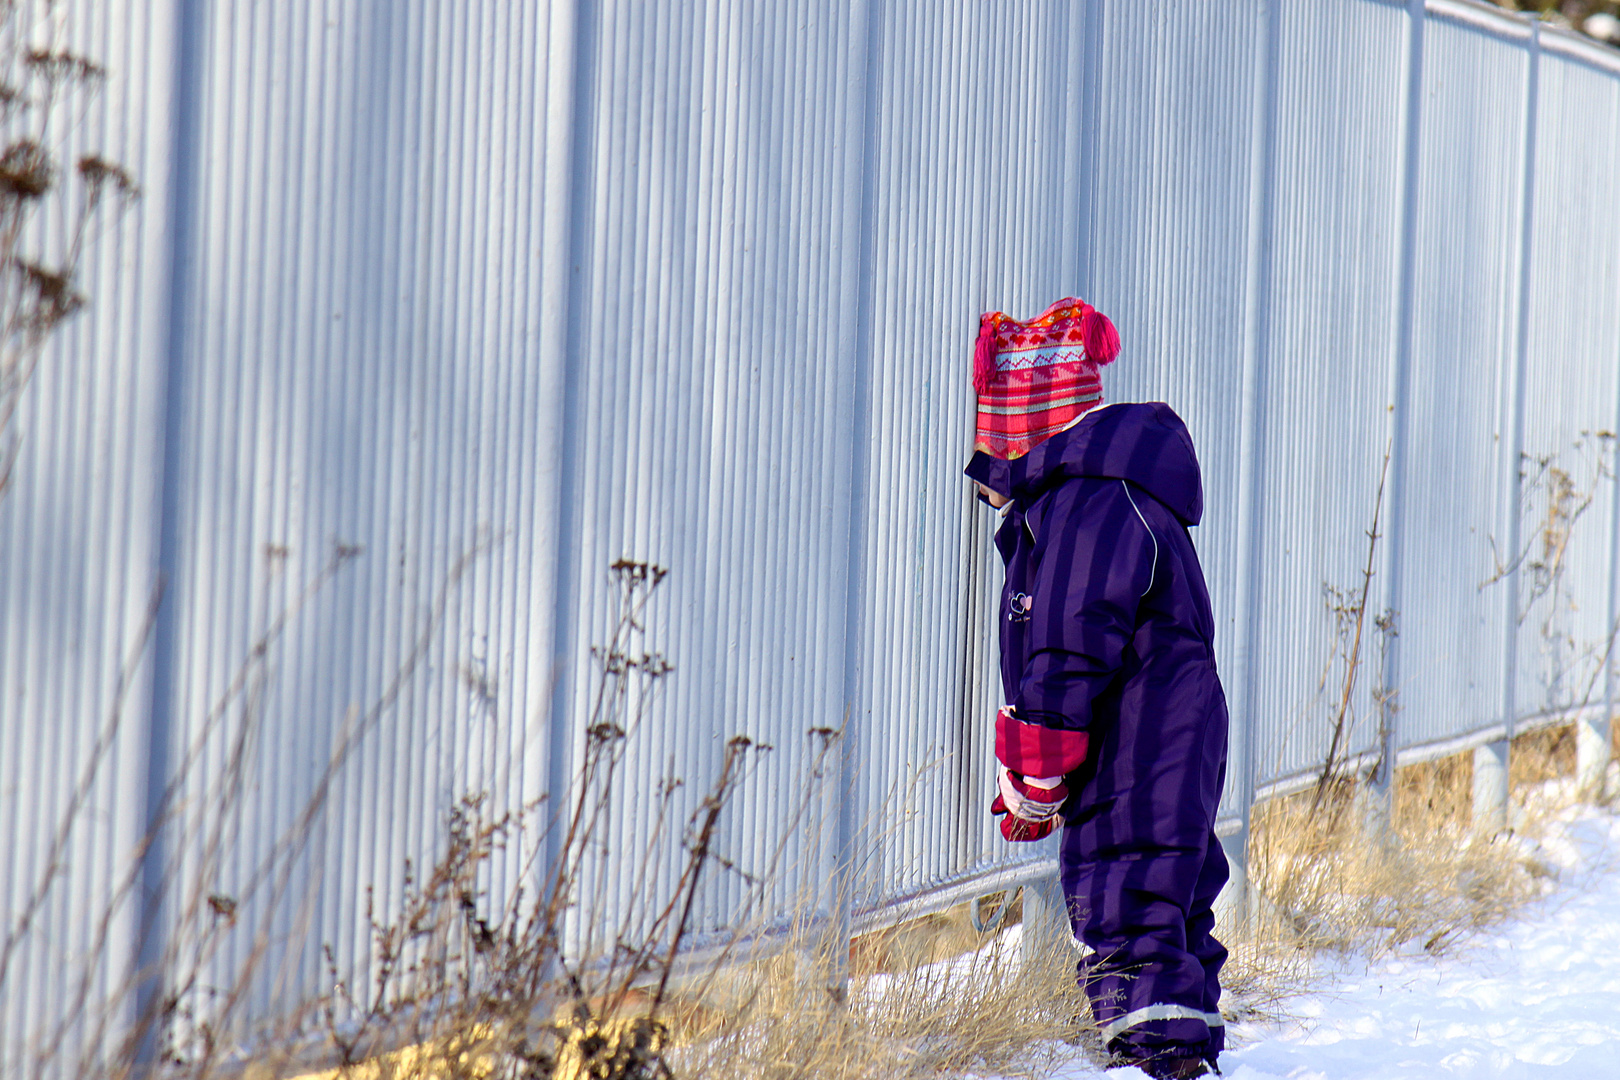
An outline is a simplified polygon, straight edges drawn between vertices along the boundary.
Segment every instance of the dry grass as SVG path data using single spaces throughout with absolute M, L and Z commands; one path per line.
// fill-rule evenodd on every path
M 1573 794 L 1546 781 L 1572 776 L 1575 764 L 1573 731 L 1567 726 L 1529 733 L 1514 740 L 1511 779 L 1515 807 L 1513 829 L 1483 836 L 1473 828 L 1471 752 L 1399 769 L 1394 809 L 1394 838 L 1374 835 L 1360 790 L 1352 780 L 1340 778 L 1314 810 L 1310 793 L 1273 800 L 1256 808 L 1251 851 L 1256 882 L 1263 899 L 1247 935 L 1262 963 L 1277 964 L 1279 955 L 1302 956 L 1316 950 L 1357 951 L 1374 955 L 1414 944 L 1437 953 L 1476 929 L 1502 921 L 1542 892 L 1551 870 L 1537 857 L 1535 841 Z
M 325 1080 L 634 1080 L 718 1076 L 754 1080 L 895 1078 L 983 1073 L 1042 1076 L 1057 1059 L 1078 1054 L 1087 1031 L 1072 947 L 1044 948 L 1021 960 L 1009 934 L 977 932 L 966 905 L 872 932 L 850 944 L 827 933 L 825 895 L 799 898 L 796 930 L 771 936 L 759 920 L 778 904 L 775 860 L 752 883 L 741 914 L 704 961 L 682 955 L 702 879 L 727 869 L 713 854 L 721 813 L 763 747 L 733 738 L 722 770 L 682 829 L 670 811 L 677 784 L 661 785 L 656 827 L 645 838 L 644 861 L 677 842 L 684 858 L 672 889 L 648 887 L 628 910 L 601 909 L 616 920 L 577 955 L 564 947 L 564 913 L 595 902 L 583 884 L 594 861 L 624 857 L 605 846 L 601 824 L 620 790 L 625 750 L 639 729 L 646 688 L 670 670 L 663 658 L 631 651 L 627 642 L 664 571 L 626 562 L 613 567 L 624 587 L 618 629 L 597 653 L 602 675 L 571 804 L 553 826 L 561 831 L 563 860 L 545 876 L 551 884 L 541 895 L 492 903 L 478 891 L 484 868 L 520 832 L 511 816 L 490 818 L 480 798 L 465 799 L 452 816 L 449 845 L 439 862 L 407 878 L 403 908 L 392 919 L 373 918 L 374 969 L 369 986 L 352 985 L 333 960 L 330 977 L 337 991 L 319 1005 L 321 1044 L 302 1048 L 302 1060 L 337 1061 Z M 823 833 L 813 809 L 824 805 L 825 759 L 837 745 L 837 732 L 812 732 L 820 745 L 793 818 L 808 835 Z M 293 1054 L 261 1063 L 265 1077 L 295 1073 Z M 1020 905 L 1009 897 L 1008 925 L 1015 925 Z M 868 833 L 880 844 L 887 831 L 875 826 Z
M 308 1076 L 313 1080 L 628 1080 L 722 1076 L 748 1080 L 871 1080 L 909 1077 L 1046 1076 L 1060 1061 L 1095 1052 L 1097 1041 L 1074 977 L 1075 951 L 1065 946 L 1021 950 L 1014 934 L 977 932 L 966 904 L 857 937 L 840 958 L 811 919 L 787 943 L 750 957 L 740 948 L 695 972 L 656 962 L 602 979 L 580 964 L 564 971 L 574 990 L 555 993 L 533 983 L 533 952 L 472 941 L 458 883 L 470 881 L 498 838 L 488 829 L 452 849 L 446 863 L 425 876 L 411 931 L 439 959 L 411 968 L 412 979 L 429 978 L 393 998 L 371 1018 L 378 1037 L 341 1046 L 344 1066 Z M 1234 1018 L 1277 1017 L 1283 999 L 1308 987 L 1311 956 L 1321 950 L 1378 952 L 1415 944 L 1440 952 L 1470 930 L 1501 920 L 1538 892 L 1547 873 L 1527 842 L 1552 816 L 1545 783 L 1574 771 L 1569 731 L 1548 730 L 1516 740 L 1512 780 L 1521 811 L 1515 832 L 1479 837 L 1471 827 L 1472 759 L 1466 754 L 1400 769 L 1394 813 L 1399 842 L 1385 844 L 1371 834 L 1354 782 L 1337 780 L 1319 802 L 1308 792 L 1257 807 L 1251 852 L 1263 910 L 1243 928 L 1228 928 L 1227 1011 Z M 249 1071 L 252 1080 L 290 1075 L 289 1060 Z M 832 994 L 837 958 L 848 962 L 848 996 Z M 533 989 L 516 995 L 492 995 L 487 988 L 518 981 Z M 1010 897 L 1006 927 L 1018 926 L 1021 904 Z M 496 977 L 466 978 L 481 963 Z
M 1240 926 L 1226 928 L 1233 955 L 1224 980 L 1235 1013 L 1275 1013 L 1282 999 L 1308 983 L 1312 954 L 1324 950 L 1372 954 L 1413 946 L 1437 953 L 1480 927 L 1502 921 L 1543 890 L 1551 870 L 1537 857 L 1537 842 L 1557 814 L 1578 797 L 1573 784 L 1552 783 L 1575 774 L 1576 740 L 1572 724 L 1542 729 L 1515 737 L 1510 758 L 1510 829 L 1487 836 L 1474 825 L 1472 751 L 1399 769 L 1394 775 L 1392 807 L 1374 808 L 1348 755 L 1352 732 L 1370 721 L 1382 726 L 1399 707 L 1397 691 L 1380 683 L 1370 689 L 1376 715 L 1357 716 L 1362 681 L 1383 670 L 1389 639 L 1397 633 L 1398 614 L 1369 610 L 1384 489 L 1381 477 L 1366 543 L 1366 560 L 1355 589 L 1323 587 L 1335 639 L 1311 707 L 1330 733 L 1329 752 L 1311 789 L 1253 807 L 1249 851 L 1254 901 Z M 1599 458 L 1584 489 L 1550 458 L 1538 459 L 1539 470 L 1523 489 L 1523 511 L 1530 520 L 1524 547 L 1497 558 L 1496 571 L 1480 588 L 1507 580 L 1522 567 L 1530 574 L 1530 599 L 1564 596 L 1567 540 L 1608 470 L 1613 437 L 1599 434 Z M 1567 647 L 1550 620 L 1541 627 L 1544 641 Z M 1538 517 L 1531 505 L 1544 496 L 1548 510 Z M 1620 723 L 1610 728 L 1620 758 Z
M 740 1080 L 871 1080 L 907 1077 L 1045 1076 L 1061 1061 L 1094 1052 L 1096 1039 L 1074 976 L 1075 951 L 1067 947 L 1021 950 L 1015 933 L 975 931 L 967 904 L 865 934 L 848 947 L 849 993 L 841 1002 L 827 988 L 836 982 L 834 956 L 825 938 L 807 929 L 765 955 L 741 956 L 669 979 L 660 999 L 647 977 L 615 994 L 559 1001 L 543 1025 L 552 1047 L 545 1056 L 534 1054 L 535 1019 L 509 1010 L 451 1009 L 414 1045 L 319 1075 L 324 1080 L 539 1080 L 637 1080 L 655 1077 L 734 1077 Z M 1321 950 L 1375 954 L 1405 947 L 1441 952 L 1471 931 L 1504 919 L 1541 892 L 1549 870 L 1536 859 L 1534 839 L 1552 818 L 1569 786 L 1547 784 L 1574 772 L 1573 739 L 1568 727 L 1521 735 L 1514 747 L 1515 830 L 1490 837 L 1475 834 L 1472 822 L 1472 757 L 1468 753 L 1402 768 L 1397 775 L 1393 843 L 1371 834 L 1364 804 L 1352 780 L 1335 781 L 1321 801 L 1308 792 L 1256 808 L 1251 854 L 1261 901 L 1258 916 L 1226 933 L 1233 952 L 1225 976 L 1229 1017 L 1278 1018 L 1285 997 L 1309 988 L 1312 957 Z M 1005 926 L 1018 926 L 1021 904 L 1012 897 Z
M 841 1006 L 823 991 L 829 973 L 824 952 L 791 950 L 738 973 L 729 989 L 733 999 L 707 1014 L 709 1021 L 678 1032 L 672 1060 L 682 1076 L 723 1076 L 762 1080 L 810 1077 L 843 1080 L 982 1074 L 1042 1076 L 1060 1059 L 1075 1056 L 1088 1029 L 1074 975 L 1075 952 L 1068 948 L 1039 950 L 1026 958 L 1007 933 L 964 939 L 965 916 L 889 936 L 889 946 L 900 940 L 929 962 L 907 966 L 896 952 L 884 950 L 882 962 L 896 970 L 853 975 L 847 1001 Z M 938 957 L 963 943 L 974 947 L 949 960 Z
M 1314 957 L 1322 951 L 1376 956 L 1405 948 L 1440 954 L 1479 929 L 1503 922 L 1545 891 L 1554 871 L 1538 856 L 1540 839 L 1577 797 L 1571 779 L 1576 765 L 1573 727 L 1566 725 L 1527 733 L 1514 739 L 1510 771 L 1512 828 L 1495 835 L 1479 834 L 1473 823 L 1473 757 L 1471 751 L 1398 769 L 1393 813 L 1394 837 L 1377 836 L 1356 783 L 1340 777 L 1313 811 L 1312 791 L 1268 801 L 1253 810 L 1250 856 L 1258 897 L 1242 924 L 1222 928 L 1232 955 L 1223 974 L 1223 1009 L 1231 1019 L 1286 1020 L 1289 999 L 1313 987 Z M 1614 759 L 1620 759 L 1620 724 L 1614 724 Z
M 1310 987 L 1313 956 L 1322 951 L 1380 953 L 1414 946 L 1439 954 L 1477 929 L 1501 922 L 1543 891 L 1551 869 L 1537 858 L 1536 840 L 1574 796 L 1570 786 L 1547 783 L 1574 775 L 1574 729 L 1566 725 L 1524 734 L 1514 740 L 1511 775 L 1515 828 L 1495 836 L 1479 836 L 1473 825 L 1473 760 L 1471 751 L 1397 770 L 1392 837 L 1374 836 L 1366 805 L 1352 779 L 1337 779 L 1314 807 L 1312 791 L 1257 806 L 1250 854 L 1261 900 L 1247 924 L 1223 928 L 1232 954 L 1224 974 L 1226 1012 L 1232 1019 L 1282 1019 L 1286 999 Z M 705 1022 L 679 1034 L 681 1075 L 759 1078 L 820 1077 L 853 1080 L 882 1076 L 1041 1075 L 1093 1037 L 1074 977 L 1072 950 L 1038 950 L 1030 974 L 1008 979 L 1020 961 L 1006 957 L 998 941 L 975 936 L 965 906 L 859 938 L 850 952 L 856 978 L 848 1010 L 824 1008 L 817 971 L 805 978 L 802 958 L 784 957 L 759 966 L 739 1001 L 717 1003 Z M 1019 921 L 1016 903 L 1007 922 Z
M 756 959 L 720 965 L 681 977 L 656 1006 L 649 986 L 587 1002 L 589 1016 L 565 1004 L 542 1025 L 556 1038 L 544 1060 L 528 1051 L 537 1025 L 519 1013 L 492 1009 L 481 1016 L 453 1007 L 428 1036 L 404 1048 L 353 1061 L 344 1067 L 303 1074 L 300 1080 L 618 1080 L 635 1077 L 733 1077 L 742 1080 L 864 1080 L 992 1074 L 1007 1077 L 1044 1077 L 1060 1061 L 1078 1056 L 1094 1043 L 1074 974 L 1075 952 L 1068 947 L 1041 949 L 1026 957 L 1009 928 L 982 935 L 972 928 L 966 905 L 859 938 L 850 950 L 849 996 L 840 1002 L 828 990 L 836 975 L 826 940 L 807 931 Z M 268 1067 L 251 1071 L 248 1080 L 269 1080 L 287 1070 Z
M 1510 787 L 1516 798 L 1521 798 L 1532 788 L 1551 780 L 1574 776 L 1576 764 L 1577 742 L 1574 725 L 1560 725 L 1524 733 L 1514 738 L 1510 764 Z
M 1020 925 L 1023 917 L 1023 890 L 1015 889 L 1010 897 L 1000 892 L 980 898 L 972 903 L 962 903 L 943 911 L 901 921 L 855 937 L 850 948 L 850 969 L 857 976 L 902 973 L 921 966 L 943 962 L 985 947 L 993 938 L 995 927 Z M 973 905 L 978 905 L 981 925 L 995 923 L 991 933 L 982 933 L 973 926 Z M 997 917 L 1002 902 L 1008 904 L 1004 917 Z
M 1097 1041 L 1074 976 L 1075 951 L 1067 947 L 1021 950 L 1010 933 L 976 932 L 966 904 L 864 934 L 848 947 L 849 993 L 841 1002 L 830 990 L 837 966 L 826 938 L 807 929 L 755 957 L 733 953 L 722 962 L 668 979 L 661 997 L 653 988 L 656 966 L 634 985 L 557 1002 L 542 1025 L 521 1010 L 472 1005 L 439 1015 L 415 1045 L 322 1074 L 324 1080 L 495 1080 L 637 1080 L 656 1077 L 735 1077 L 741 1080 L 851 1080 L 978 1075 L 1042 1077 L 1061 1061 L 1094 1052 Z M 1568 790 L 1545 782 L 1571 776 L 1575 762 L 1570 730 L 1553 728 L 1521 736 L 1514 745 L 1515 830 L 1491 837 L 1476 835 L 1472 822 L 1472 756 L 1466 753 L 1401 769 L 1397 775 L 1393 842 L 1375 836 L 1353 780 L 1335 780 L 1320 801 L 1310 791 L 1256 808 L 1251 855 L 1261 900 L 1256 918 L 1225 931 L 1233 954 L 1225 974 L 1227 1014 L 1235 1019 L 1281 1018 L 1285 999 L 1310 987 L 1311 958 L 1321 950 L 1377 953 L 1412 946 L 1439 953 L 1475 929 L 1499 922 L 1541 891 L 1549 870 L 1536 859 L 1533 839 L 1562 804 L 1548 793 Z M 1019 925 L 1021 904 L 1010 898 L 1006 927 Z M 537 1030 L 548 1040 L 545 1054 L 535 1054 Z

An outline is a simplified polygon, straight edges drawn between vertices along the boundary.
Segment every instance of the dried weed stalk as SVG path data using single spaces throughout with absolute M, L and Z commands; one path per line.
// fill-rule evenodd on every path
M 1326 950 L 1377 954 L 1413 944 L 1438 952 L 1478 928 L 1498 922 L 1543 891 L 1550 870 L 1537 856 L 1537 840 L 1557 812 L 1580 793 L 1551 781 L 1574 774 L 1574 729 L 1566 722 L 1516 736 L 1511 751 L 1512 828 L 1498 835 L 1481 835 L 1474 822 L 1472 753 L 1408 765 L 1394 772 L 1390 830 L 1367 808 L 1368 783 L 1382 763 L 1355 769 L 1349 749 L 1356 713 L 1383 492 L 1381 477 L 1362 577 L 1355 589 L 1323 588 L 1335 627 L 1334 644 L 1320 680 L 1318 699 L 1331 694 L 1327 716 L 1329 749 L 1309 790 L 1258 804 L 1252 811 L 1249 858 L 1256 899 L 1245 926 L 1236 927 L 1226 982 L 1236 1015 L 1275 1015 L 1283 999 L 1308 984 L 1312 952 Z M 1591 703 L 1614 648 L 1614 627 L 1602 644 L 1578 650 L 1562 619 L 1575 604 L 1566 575 L 1572 533 L 1611 470 L 1614 435 L 1598 431 L 1575 448 L 1597 447 L 1596 460 L 1580 483 L 1552 458 L 1529 459 L 1521 514 L 1545 502 L 1540 525 L 1505 563 L 1500 556 L 1484 590 L 1522 566 L 1528 582 L 1517 616 L 1522 624 L 1536 609 L 1545 613 L 1540 637 L 1549 658 L 1548 710 L 1567 718 Z M 1559 709 L 1564 672 L 1600 656 L 1579 695 Z M 1398 711 L 1397 688 L 1383 688 L 1372 695 L 1381 718 Z M 1384 647 L 1396 631 L 1393 611 L 1372 619 Z
M 1330 701 L 1329 746 L 1312 789 L 1310 801 L 1313 812 L 1336 813 L 1344 801 L 1336 796 L 1352 778 L 1349 767 L 1350 751 L 1356 720 L 1357 686 L 1362 673 L 1370 596 L 1375 570 L 1385 490 L 1391 453 L 1386 447 L 1376 492 L 1372 523 L 1367 533 L 1365 561 L 1358 586 L 1347 590 L 1323 582 L 1323 600 L 1334 622 L 1333 644 L 1318 683 L 1318 701 L 1335 685 L 1338 693 Z M 1386 611 L 1373 616 L 1374 627 L 1379 633 L 1380 661 L 1395 630 L 1395 613 Z M 1375 694 L 1381 718 L 1392 704 L 1379 697 Z
M 334 961 L 330 974 L 339 989 L 321 1006 L 327 1046 L 340 1061 L 326 1078 L 472 1080 L 633 1080 L 718 1076 L 765 1080 L 812 1077 L 834 1080 L 951 1075 L 973 1070 L 1042 1075 L 1051 1061 L 1080 1052 L 1074 1044 L 1087 1031 L 1071 948 L 1056 948 L 1019 960 L 1005 934 L 963 931 L 903 955 L 895 932 L 850 944 L 829 936 L 828 897 L 806 892 L 785 928 L 767 918 L 786 854 L 785 844 L 751 874 L 720 855 L 723 813 L 764 748 L 738 736 L 729 741 L 718 773 L 679 832 L 680 867 L 662 890 L 652 865 L 671 842 L 672 797 L 681 782 L 668 776 L 654 793 L 626 789 L 623 762 L 657 683 L 673 669 L 661 655 L 635 650 L 647 601 L 666 574 L 660 567 L 625 560 L 613 565 L 619 608 L 608 643 L 593 650 L 598 679 L 566 813 L 550 815 L 563 840 L 538 896 L 511 896 L 492 910 L 478 885 L 486 865 L 521 831 L 514 816 L 490 818 L 480 797 L 463 800 L 452 815 L 449 846 L 440 862 L 420 878 L 408 876 L 404 908 L 392 921 L 373 921 L 373 981 L 363 989 L 346 986 Z M 841 732 L 824 728 L 808 732 L 814 751 L 803 786 L 789 807 L 789 828 L 811 838 L 824 831 L 816 814 Z M 748 887 L 740 910 L 720 933 L 699 924 L 699 883 L 710 873 L 737 874 Z M 637 852 L 612 851 L 608 825 L 617 804 L 637 795 L 650 825 Z M 635 867 L 634 900 L 617 911 L 593 885 L 607 861 Z M 827 993 L 847 965 L 854 969 L 846 996 Z M 961 912 L 941 918 L 958 931 Z
M 87 240 L 105 202 L 122 209 L 139 196 L 138 185 L 124 168 L 92 152 L 69 164 L 63 160 L 70 135 L 105 82 L 105 71 L 96 63 L 61 46 L 65 15 L 62 6 L 45 0 L 0 0 L 0 498 L 9 490 L 21 444 L 17 412 L 52 334 L 86 304 L 79 274 Z
M 484 794 L 465 797 L 451 810 L 446 851 L 423 876 L 406 866 L 403 909 L 384 921 L 368 902 L 372 928 L 372 970 L 367 986 L 350 986 L 329 948 L 327 954 L 334 992 L 319 1005 L 326 1046 L 339 1063 L 332 1076 L 537 1079 L 566 1076 L 621 1080 L 668 1078 L 672 1019 L 682 1012 L 673 984 L 684 948 L 700 921 L 697 899 L 707 874 L 726 863 L 718 848 L 721 818 L 755 761 L 771 749 L 739 735 L 728 740 L 719 771 L 675 837 L 671 811 L 682 781 L 667 776 L 654 793 L 634 790 L 625 778 L 625 756 L 661 681 L 675 669 L 662 654 L 637 649 L 649 600 L 668 574 L 663 567 L 625 559 L 611 565 L 618 604 L 607 643 L 591 649 L 598 675 L 573 781 L 568 792 L 553 792 L 557 807 L 538 802 L 511 813 L 491 815 Z M 638 868 L 632 902 L 618 906 L 606 895 L 606 869 L 624 856 L 613 850 L 613 817 L 628 799 L 652 822 L 631 856 Z M 506 853 L 515 837 L 555 830 L 554 860 L 541 866 L 545 843 L 526 854 L 524 878 L 539 887 L 491 901 L 481 886 L 491 860 Z M 674 844 L 681 854 L 672 884 L 660 891 L 656 862 Z
M 1491 537 L 1494 572 L 1478 586 L 1482 590 L 1500 583 L 1516 570 L 1527 571 L 1515 611 L 1519 624 L 1537 618 L 1543 698 L 1548 712 L 1586 708 L 1601 691 L 1603 671 L 1612 661 L 1620 625 L 1607 627 L 1602 641 L 1582 641 L 1574 634 L 1573 617 L 1584 599 L 1571 589 L 1568 573 L 1571 544 L 1577 525 L 1593 506 L 1601 489 L 1613 482 L 1618 442 L 1615 432 L 1583 430 L 1563 454 L 1522 455 L 1519 511 L 1525 540 L 1504 560 Z M 1570 686 L 1570 674 L 1585 669 L 1585 681 Z
M 390 709 L 421 659 L 475 550 L 456 563 L 398 675 L 371 705 L 349 716 L 305 809 L 235 891 L 220 889 L 221 860 L 244 785 L 275 644 L 358 549 L 344 545 L 269 624 L 179 760 L 158 819 L 174 836 L 164 875 L 173 924 L 154 971 L 133 972 L 104 999 L 87 965 L 77 1001 L 93 1014 L 94 1038 L 66 1040 L 68 1019 L 39 1044 L 33 1075 L 71 1074 L 110 1080 L 149 1075 L 181 1080 L 292 1076 L 317 1063 L 336 1063 L 325 1076 L 516 1080 L 641 1080 L 693 1076 L 860 1078 L 949 1074 L 969 1069 L 1030 1070 L 1077 1050 L 1061 1041 L 1085 1030 L 1069 949 L 1015 961 L 1004 936 L 969 931 L 942 948 L 904 957 L 890 933 L 881 966 L 856 960 L 847 1000 L 826 992 L 852 955 L 829 937 L 829 897 L 805 895 L 789 926 L 772 924 L 790 846 L 786 836 L 764 866 L 743 870 L 722 853 L 726 809 L 766 748 L 740 736 L 728 740 L 718 772 L 685 818 L 674 813 L 681 780 L 669 775 L 651 792 L 627 783 L 626 754 L 670 662 L 642 648 L 646 604 L 667 574 L 661 567 L 622 559 L 611 568 L 620 600 L 610 639 L 592 653 L 599 672 L 572 785 L 556 799 L 496 813 L 485 794 L 468 795 L 450 808 L 444 853 L 429 867 L 403 866 L 403 899 L 385 912 L 367 895 L 372 948 L 368 973 L 354 982 L 334 951 L 326 951 L 330 994 L 269 1028 L 253 1029 L 241 1016 L 253 978 L 289 944 L 271 932 L 277 919 L 308 929 L 307 902 L 293 886 L 300 857 L 323 827 L 327 794 L 354 749 Z M 819 727 L 787 832 L 815 838 L 842 732 Z M 734 874 L 748 885 L 740 911 L 717 934 L 703 905 L 703 884 L 715 874 Z M 648 825 L 629 857 L 613 849 L 613 816 L 632 797 Z M 487 893 L 494 861 L 515 856 L 530 887 L 499 899 Z M 219 986 L 217 959 L 231 935 L 250 934 L 253 948 Z M 132 903 L 144 847 L 109 902 L 104 930 Z M 163 991 L 116 1042 L 139 984 L 155 978 Z M 609 867 L 635 869 L 628 904 L 602 885 Z M 204 756 L 225 763 L 201 793 L 187 787 Z M 2 958 L 29 932 L 26 921 L 8 928 Z M 60 868 L 36 889 L 41 905 L 60 879 Z M 547 827 L 557 830 L 553 845 L 524 846 Z M 674 868 L 658 863 L 673 848 Z
M 1473 758 L 1467 753 L 1409 765 L 1397 771 L 1393 823 L 1399 843 L 1390 844 L 1368 834 L 1370 817 L 1342 807 L 1324 814 L 1305 793 L 1272 800 L 1255 807 L 1251 840 L 1252 873 L 1265 901 L 1247 935 L 1260 963 L 1288 968 L 1290 951 L 1302 959 L 1316 949 L 1379 955 L 1414 944 L 1438 953 L 1480 928 L 1498 923 L 1543 892 L 1553 872 L 1538 854 L 1538 842 L 1552 821 L 1578 794 L 1564 781 L 1573 775 L 1575 763 L 1573 728 L 1563 725 L 1517 736 L 1512 749 L 1513 828 L 1490 836 L 1477 830 L 1472 819 Z M 1350 804 L 1359 797 L 1354 785 L 1345 785 L 1336 796 Z
M 312 793 L 293 823 L 248 872 L 237 892 L 228 895 L 217 883 L 235 825 L 275 649 L 314 599 L 362 550 L 340 543 L 325 563 L 268 623 L 182 752 L 153 813 L 153 828 L 131 854 L 95 920 L 91 942 L 72 973 L 67 999 L 41 1019 L 42 1028 L 28 1034 L 34 1047 L 25 1075 L 37 1078 L 60 1075 L 116 1080 L 139 1076 L 167 1076 L 195 1080 L 241 1071 L 229 1059 L 250 980 L 268 957 L 273 920 L 287 913 L 295 868 L 322 824 L 328 793 L 356 746 L 387 715 L 425 657 L 459 581 L 485 545 L 474 547 L 452 565 L 424 622 L 379 698 L 348 717 Z M 69 868 L 53 853 L 0 940 L 0 992 L 5 992 L 15 954 L 27 943 L 34 917 L 54 896 Z M 78 792 L 91 790 L 126 716 L 123 681 L 50 849 L 63 852 L 88 811 Z M 162 927 L 150 920 L 136 926 L 142 940 L 161 932 L 156 960 L 149 969 L 129 970 L 114 952 L 115 928 L 121 921 L 152 917 L 157 900 L 171 907 Z M 225 986 L 210 985 L 205 976 L 231 931 L 250 909 L 260 911 L 248 957 Z M 162 850 L 161 894 L 137 905 L 146 862 Z M 124 670 L 133 670 L 148 646 L 159 599 L 154 596 L 146 624 Z M 218 758 L 223 764 L 198 787 L 202 762 Z M 14 1033 L 0 1032 L 7 1050 L 22 1045 Z M 166 849 L 155 845 L 166 834 Z

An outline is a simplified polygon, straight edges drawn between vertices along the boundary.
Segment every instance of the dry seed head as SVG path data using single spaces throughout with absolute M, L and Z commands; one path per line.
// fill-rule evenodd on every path
M 106 70 L 85 56 L 65 50 L 31 50 L 24 56 L 24 64 L 33 73 L 49 83 L 74 82 L 100 82 L 106 77 Z
M 80 176 L 93 193 L 98 194 L 109 185 L 122 197 L 132 199 L 140 197 L 140 189 L 129 172 L 117 164 L 95 155 L 80 157 L 77 167 Z
M 13 141 L 0 155 L 0 193 L 22 201 L 38 199 L 51 189 L 55 179 L 54 163 L 48 151 L 32 138 Z
M 86 298 L 74 289 L 71 273 L 61 270 L 54 270 L 37 263 L 19 259 L 13 262 L 35 292 L 36 304 L 28 319 L 29 324 L 40 329 L 48 329 L 75 313 L 86 304 Z

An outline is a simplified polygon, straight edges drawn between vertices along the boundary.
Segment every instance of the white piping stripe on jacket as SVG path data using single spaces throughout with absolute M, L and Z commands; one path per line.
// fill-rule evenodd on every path
M 1169 1004 L 1156 1004 L 1134 1010 L 1112 1021 L 1103 1027 L 1101 1033 L 1106 1042 L 1123 1031 L 1139 1024 L 1157 1020 L 1184 1019 L 1195 1019 L 1203 1021 L 1209 1028 L 1224 1027 L 1224 1019 L 1219 1012 L 1210 1013 L 1184 1006 Z
M 1157 557 L 1159 552 L 1159 547 L 1156 536 L 1145 520 L 1129 489 L 1129 484 L 1122 479 L 1120 482 L 1132 506 L 1145 529 L 1153 540 L 1154 546 L 1154 557 L 1148 586 L 1141 595 L 1145 596 L 1152 589 L 1156 574 Z

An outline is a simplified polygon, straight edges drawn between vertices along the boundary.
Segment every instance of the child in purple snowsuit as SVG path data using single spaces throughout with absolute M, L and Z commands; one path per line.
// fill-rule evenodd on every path
M 1213 937 L 1213 904 L 1229 873 L 1213 826 L 1224 782 L 1228 716 L 1213 654 L 1214 623 L 1202 571 L 1188 532 L 1203 513 L 1200 473 L 1190 437 L 1180 418 L 1165 403 L 1101 405 L 1096 366 L 1118 351 L 1111 324 L 1081 305 L 1103 327 L 1087 326 L 1085 356 L 1053 349 L 1038 336 L 1002 335 L 1010 349 L 980 342 L 975 383 L 981 387 L 978 450 L 965 472 L 1004 516 L 995 539 L 1007 568 L 999 618 L 1005 706 L 997 717 L 998 796 L 993 807 L 1009 840 L 1040 839 L 1062 821 L 1061 875 L 1075 936 L 1086 947 L 1080 977 L 1107 1046 L 1121 1063 L 1139 1064 L 1153 1077 L 1198 1077 L 1224 1047 L 1218 977 L 1227 950 Z

